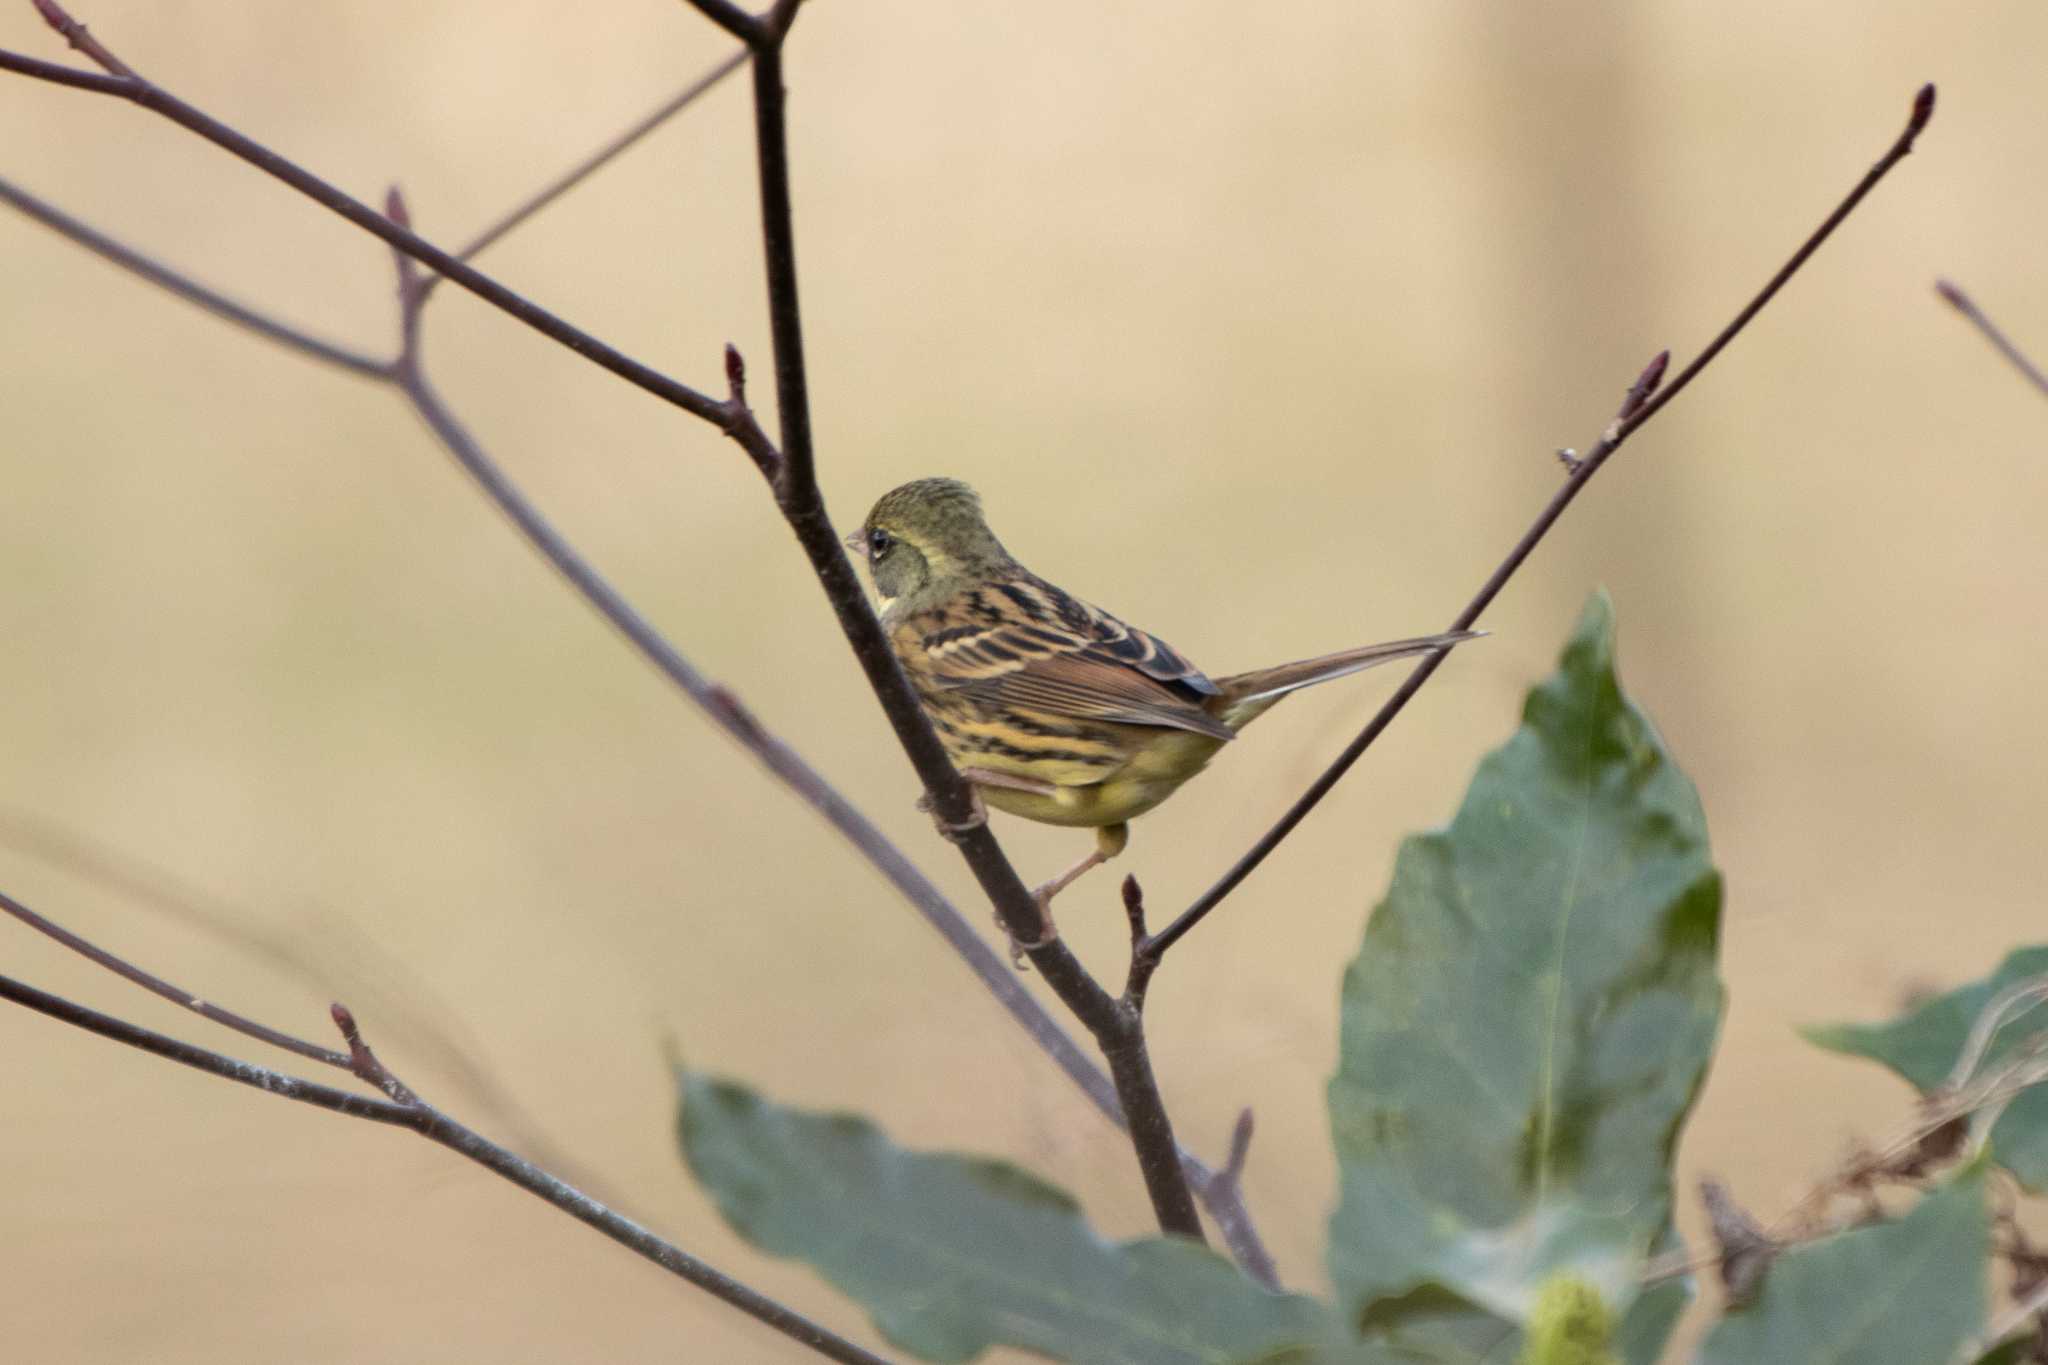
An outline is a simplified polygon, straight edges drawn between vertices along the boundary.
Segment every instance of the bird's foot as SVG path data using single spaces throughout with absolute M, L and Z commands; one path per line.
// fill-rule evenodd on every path
M 1020 971 L 1026 970 L 1026 953 L 1049 946 L 1058 940 L 1058 932 L 1049 911 L 1050 896 L 1042 886 L 1032 893 L 1033 902 L 1037 909 L 1039 921 L 1039 932 L 1035 938 L 1028 940 L 1020 938 L 998 914 L 996 918 L 997 927 L 1005 936 L 1008 942 L 1013 967 Z
M 916 803 L 917 809 L 931 816 L 940 835 L 951 843 L 960 843 L 975 830 L 987 825 L 987 808 L 979 790 L 974 784 L 968 783 L 968 789 L 971 805 L 969 815 L 964 821 L 948 821 L 934 809 L 929 793 L 921 794 Z

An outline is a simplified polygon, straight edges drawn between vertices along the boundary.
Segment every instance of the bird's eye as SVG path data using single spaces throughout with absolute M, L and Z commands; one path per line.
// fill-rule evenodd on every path
M 895 539 L 889 532 L 876 527 L 868 533 L 868 546 L 871 557 L 878 559 L 886 553 L 895 543 Z

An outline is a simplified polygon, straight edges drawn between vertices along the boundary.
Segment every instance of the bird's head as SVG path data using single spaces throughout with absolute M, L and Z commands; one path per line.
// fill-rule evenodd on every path
M 1015 564 L 986 524 L 978 495 L 966 484 L 950 478 L 927 478 L 904 484 L 884 495 L 873 507 L 859 531 L 848 538 L 848 546 L 865 559 L 886 615 L 903 616 L 937 604 L 962 588 Z

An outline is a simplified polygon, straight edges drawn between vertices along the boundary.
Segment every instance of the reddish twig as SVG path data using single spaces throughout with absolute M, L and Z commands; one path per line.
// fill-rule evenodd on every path
M 311 1060 L 346 1069 L 349 1058 L 336 1051 L 274 1029 L 183 990 L 58 925 L 7 894 L 0 892 L 0 910 L 77 954 L 156 995 L 228 1029 Z

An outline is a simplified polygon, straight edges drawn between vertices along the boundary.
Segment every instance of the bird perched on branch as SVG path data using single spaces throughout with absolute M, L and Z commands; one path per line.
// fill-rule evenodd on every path
M 1129 820 L 1156 807 L 1204 767 L 1222 746 L 1287 693 L 1390 661 L 1452 647 L 1476 632 L 1455 632 L 1371 645 L 1212 680 L 1159 639 L 1065 593 L 1020 565 L 987 526 L 977 493 L 958 480 L 929 477 L 885 493 L 847 543 L 865 559 L 882 605 L 882 626 L 947 754 L 980 802 L 1031 820 L 1096 829 L 1096 848 L 1032 893 L 1041 913 L 1043 944 L 1054 932 L 1047 906 L 1059 890 L 1126 847 Z

